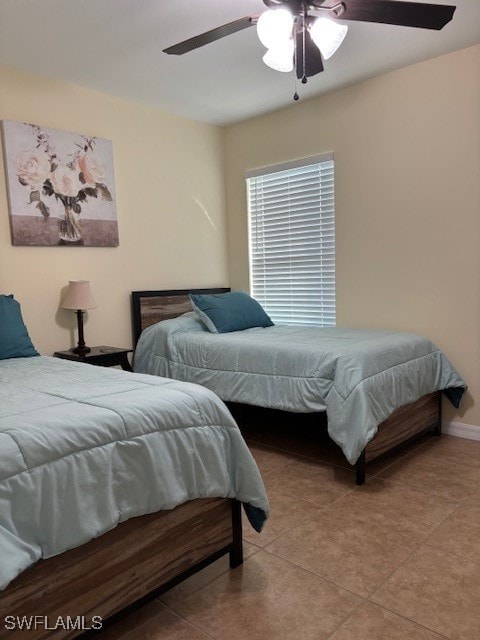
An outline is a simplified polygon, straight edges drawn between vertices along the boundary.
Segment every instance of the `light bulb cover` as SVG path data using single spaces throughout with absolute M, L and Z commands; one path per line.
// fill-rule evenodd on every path
M 283 44 L 282 47 L 270 48 L 263 57 L 263 62 L 272 69 L 282 72 L 292 72 L 294 65 L 294 43 L 291 38 L 287 43 Z
M 267 49 L 275 49 L 286 44 L 291 39 L 294 20 L 292 14 L 286 9 L 276 9 L 263 12 L 260 16 L 257 23 L 257 33 L 260 40 Z
M 310 34 L 313 41 L 320 50 L 324 59 L 327 60 L 335 53 L 343 41 L 348 31 L 348 26 L 344 25 L 325 17 L 320 17 L 315 20 L 310 28 Z

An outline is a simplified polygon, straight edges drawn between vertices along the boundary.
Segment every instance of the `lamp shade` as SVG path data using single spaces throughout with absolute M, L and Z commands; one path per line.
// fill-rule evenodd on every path
M 269 49 L 273 48 L 277 48 L 287 43 L 292 36 L 292 30 L 294 22 L 292 14 L 287 9 L 276 9 L 266 11 L 260 15 L 257 24 L 257 33 L 259 38 L 263 45 Z
M 320 17 L 315 20 L 310 30 L 310 34 L 314 42 L 320 50 L 324 59 L 327 60 L 335 53 L 343 41 L 347 33 L 348 29 L 347 25 L 340 24 L 328 18 Z
M 289 72 L 293 70 L 294 50 L 294 43 L 291 38 L 283 47 L 278 47 L 273 49 L 269 49 L 263 57 L 263 60 L 266 65 L 275 70 L 283 72 Z
M 89 281 L 79 280 L 81 281 L 70 281 L 67 292 L 62 304 L 62 308 L 80 310 L 93 309 L 97 307 L 90 288 Z

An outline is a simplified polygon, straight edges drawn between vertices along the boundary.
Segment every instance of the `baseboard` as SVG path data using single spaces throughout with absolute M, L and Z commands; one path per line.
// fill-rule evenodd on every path
M 442 425 L 442 432 L 449 435 L 474 440 L 480 441 L 480 426 L 466 424 L 462 423 L 454 422 L 444 422 Z

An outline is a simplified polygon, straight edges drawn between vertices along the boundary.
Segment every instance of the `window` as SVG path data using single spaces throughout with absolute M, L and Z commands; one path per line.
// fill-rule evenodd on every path
M 334 197 L 334 168 L 333 153 L 249 172 L 246 176 L 248 195 L 250 278 L 251 293 L 264 307 L 274 322 L 297 325 L 335 326 L 335 240 Z

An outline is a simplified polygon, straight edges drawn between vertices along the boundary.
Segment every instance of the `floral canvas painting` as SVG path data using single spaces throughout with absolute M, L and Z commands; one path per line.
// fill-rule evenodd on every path
M 32 124 L 3 120 L 3 139 L 9 202 L 12 244 L 32 246 L 118 246 L 118 229 L 116 209 L 112 145 L 111 141 L 91 136 L 66 132 Z

